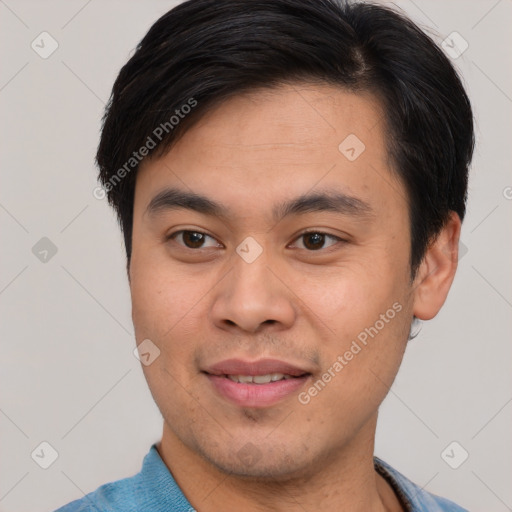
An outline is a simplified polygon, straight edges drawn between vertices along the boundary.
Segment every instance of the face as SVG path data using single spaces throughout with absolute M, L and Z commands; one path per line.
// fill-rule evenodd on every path
M 357 95 L 329 86 L 295 85 L 237 96 L 204 116 L 164 157 L 145 162 L 136 179 L 130 282 L 137 344 L 149 338 L 152 353 L 160 355 L 143 369 L 152 393 L 164 419 L 167 440 L 201 456 L 220 470 L 244 476 L 281 478 L 310 472 L 359 443 L 371 443 L 378 408 L 394 379 L 403 355 L 414 310 L 414 285 L 410 279 L 410 236 L 406 193 L 388 163 L 386 132 L 379 103 L 371 95 Z

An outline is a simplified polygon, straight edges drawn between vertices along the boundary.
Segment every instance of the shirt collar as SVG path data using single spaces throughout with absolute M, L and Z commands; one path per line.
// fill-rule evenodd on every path
M 149 453 L 145 456 L 142 469 L 139 475 L 141 481 L 136 483 L 148 491 L 140 494 L 141 498 L 140 507 L 145 510 L 172 510 L 176 512 L 191 512 L 195 510 L 185 497 L 157 450 L 156 443 L 151 446 Z M 374 457 L 374 466 L 376 470 L 391 486 L 397 495 L 404 509 L 408 512 L 443 512 L 447 508 L 441 508 L 438 499 L 418 486 L 381 459 Z

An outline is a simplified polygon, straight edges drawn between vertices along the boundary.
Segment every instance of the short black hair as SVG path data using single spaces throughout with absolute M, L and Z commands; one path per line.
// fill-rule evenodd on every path
M 101 138 L 96 157 L 99 168 L 99 178 L 118 217 L 124 236 L 128 265 L 131 254 L 134 193 L 137 168 L 143 157 L 163 156 L 181 136 L 209 110 L 231 97 L 244 92 L 296 83 L 326 83 L 356 93 L 373 93 L 381 101 L 389 134 L 388 155 L 393 168 L 406 188 L 410 217 L 411 250 L 410 263 L 413 276 L 428 246 L 445 224 L 452 210 L 463 220 L 467 195 L 468 170 L 474 147 L 473 118 L 470 102 L 459 77 L 449 60 L 431 38 L 401 13 L 379 5 L 345 0 L 188 0 L 172 9 L 155 22 L 118 75 L 104 115 Z

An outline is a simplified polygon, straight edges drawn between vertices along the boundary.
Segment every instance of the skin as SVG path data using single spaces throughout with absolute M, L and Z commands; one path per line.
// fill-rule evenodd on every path
M 410 270 L 410 242 L 407 194 L 388 161 L 385 125 L 379 101 L 369 94 L 354 94 L 329 85 L 295 84 L 233 97 L 203 117 L 165 156 L 145 161 L 137 176 L 134 208 L 133 251 L 129 269 L 136 343 L 148 338 L 161 350 L 160 356 L 143 371 L 164 420 L 163 437 L 157 449 L 186 496 L 197 511 L 294 511 L 299 510 L 376 511 L 403 509 L 389 484 L 373 470 L 373 451 L 378 408 L 392 384 L 403 357 L 413 315 L 425 321 L 435 316 L 444 302 L 456 271 L 460 219 L 454 213 L 431 245 L 413 281 Z M 249 360 L 270 357 L 291 362 L 313 373 L 303 392 L 319 379 L 365 328 L 370 327 L 397 302 L 402 308 L 368 343 L 308 404 L 301 404 L 296 393 L 267 408 L 240 407 L 219 396 L 202 370 L 208 365 L 230 358 Z M 365 202 L 372 210 L 365 215 L 318 211 L 289 216 L 277 222 L 270 217 L 274 205 L 305 193 L 322 190 L 336 190 Z M 161 191 L 170 186 L 204 195 L 230 209 L 229 217 L 214 217 L 183 208 L 147 213 L 148 204 Z M 367 148 L 351 162 L 337 147 L 350 134 L 356 134 Z M 237 254 L 236 247 L 249 235 L 263 248 L 260 256 L 249 264 Z M 190 238 L 166 236 L 181 230 L 206 233 L 203 242 L 190 247 Z M 305 229 L 334 236 L 312 240 L 301 235 Z M 249 451 L 249 460 L 239 455 Z

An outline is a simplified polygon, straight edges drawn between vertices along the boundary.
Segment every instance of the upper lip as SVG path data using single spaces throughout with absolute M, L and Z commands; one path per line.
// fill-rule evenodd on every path
M 214 364 L 206 368 L 205 372 L 212 375 L 234 375 L 257 376 L 278 373 L 294 376 L 300 376 L 311 373 L 308 370 L 287 362 L 275 359 L 261 359 L 253 361 L 246 361 L 239 359 L 228 359 Z

